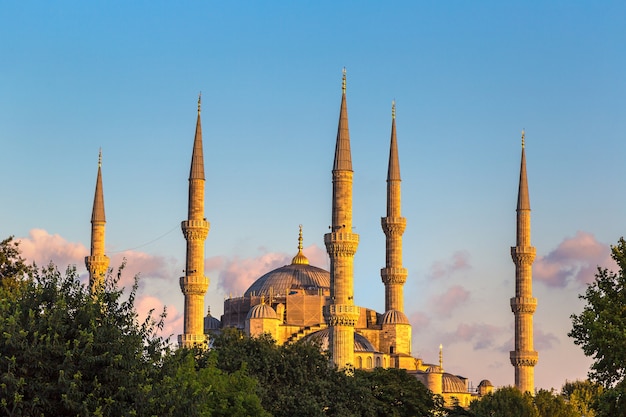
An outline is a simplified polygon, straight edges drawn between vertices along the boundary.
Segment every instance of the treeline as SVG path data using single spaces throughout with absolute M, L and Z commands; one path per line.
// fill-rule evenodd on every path
M 177 349 L 159 335 L 166 313 L 150 315 L 145 321 L 139 323 L 134 303 L 138 286 L 136 281 L 126 294 L 117 286 L 125 267 L 106 277 L 104 286 L 92 294 L 80 281 L 75 268 L 71 267 L 62 273 L 52 264 L 40 269 L 26 264 L 20 255 L 18 244 L 11 237 L 0 242 L 0 415 L 13 416 L 355 416 L 430 416 L 573 417 L 617 414 L 596 414 L 594 407 L 605 393 L 599 385 L 586 381 L 565 384 L 561 393 L 540 390 L 534 397 L 511 388 L 502 388 L 472 403 L 468 409 L 457 407 L 445 410 L 441 397 L 433 394 L 413 376 L 400 369 L 386 369 L 339 371 L 329 365 L 328 357 L 316 345 L 304 343 L 278 346 L 269 337 L 249 338 L 236 329 L 227 329 L 211 338 L 210 349 Z

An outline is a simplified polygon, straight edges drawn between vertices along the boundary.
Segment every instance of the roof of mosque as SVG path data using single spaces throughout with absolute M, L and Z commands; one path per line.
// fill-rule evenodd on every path
M 398 310 L 389 310 L 385 312 L 382 318 L 382 324 L 410 324 L 408 319 L 404 313 Z
M 247 319 L 259 319 L 263 318 L 278 319 L 277 314 L 272 307 L 264 303 L 255 305 L 251 308 L 247 315 Z
M 322 351 L 328 350 L 329 346 L 330 328 L 326 328 L 310 334 L 304 337 L 304 340 L 315 342 L 319 344 Z M 354 352 L 376 352 L 376 350 L 366 337 L 361 334 L 354 332 Z
M 330 290 L 330 273 L 323 269 L 310 265 L 307 258 L 303 255 L 302 236 L 302 226 L 300 226 L 298 250 L 297 254 L 292 260 L 291 264 L 272 270 L 259 278 L 245 291 L 244 296 L 265 296 L 284 295 L 289 294 L 290 290 L 295 289 L 317 290 L 319 289 Z
M 444 373 L 442 376 L 442 391 L 445 393 L 462 393 L 467 392 L 467 388 L 465 382 L 459 377 L 449 373 Z

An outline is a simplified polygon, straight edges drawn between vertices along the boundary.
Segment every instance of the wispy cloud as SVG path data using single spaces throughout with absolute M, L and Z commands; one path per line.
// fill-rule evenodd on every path
M 454 332 L 450 332 L 442 336 L 442 340 L 444 344 L 455 344 L 463 342 L 471 343 L 474 350 L 480 350 L 492 348 L 496 343 L 496 341 L 506 329 L 501 327 L 482 323 L 460 323 Z
M 534 278 L 548 286 L 562 288 L 573 282 L 580 286 L 593 282 L 594 276 L 598 266 L 611 268 L 615 268 L 615 263 L 610 257 L 610 246 L 597 241 L 593 235 L 579 230 L 574 237 L 565 238 L 558 246 L 547 255 L 537 259 L 533 266 Z
M 437 261 L 433 262 L 428 273 L 428 278 L 433 280 L 447 278 L 457 272 L 472 269 L 469 261 L 470 257 L 469 252 L 462 250 L 453 253 L 449 259 Z
M 254 258 L 249 258 L 243 259 L 236 257 L 231 258 L 223 257 L 219 257 L 219 260 L 209 259 L 208 264 L 214 265 L 218 264 L 222 267 L 218 276 L 217 285 L 224 290 L 225 294 L 231 294 L 234 296 L 240 296 L 259 277 L 272 270 L 290 263 L 293 256 L 282 253 L 265 253 Z
M 51 235 L 46 230 L 40 229 L 31 229 L 28 237 L 17 238 L 20 243 L 20 248 L 22 255 L 27 261 L 36 263 L 40 267 L 52 262 L 62 270 L 69 265 L 84 265 L 84 259 L 90 252 L 83 244 L 70 242 L 64 238 L 57 234 Z
M 444 293 L 434 296 L 429 302 L 431 312 L 432 311 L 441 317 L 450 317 L 453 311 L 468 300 L 470 296 L 470 292 L 458 284 L 447 289 Z

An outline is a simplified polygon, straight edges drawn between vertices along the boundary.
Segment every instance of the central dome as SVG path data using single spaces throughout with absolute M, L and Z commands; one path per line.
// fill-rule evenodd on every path
M 269 272 L 257 279 L 244 293 L 244 297 L 257 296 L 286 296 L 293 290 L 297 289 L 311 291 L 322 290 L 322 294 L 330 291 L 330 276 L 329 272 L 320 268 L 309 265 L 308 259 L 304 256 L 302 242 L 302 225 L 300 225 L 298 244 L 298 254 L 292 259 L 292 263 L 276 269 Z
M 269 272 L 259 278 L 245 291 L 244 296 L 270 296 L 287 295 L 293 289 L 317 290 L 318 289 L 329 291 L 330 287 L 330 275 L 328 271 L 306 264 L 295 264 L 293 263 L 276 269 Z

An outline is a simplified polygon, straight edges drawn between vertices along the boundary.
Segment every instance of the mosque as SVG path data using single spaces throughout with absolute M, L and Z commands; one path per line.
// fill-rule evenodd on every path
M 184 297 L 184 329 L 177 339 L 180 347 L 206 344 L 211 334 L 227 327 L 236 327 L 252 337 L 268 333 L 280 344 L 293 343 L 300 340 L 316 341 L 329 352 L 332 364 L 340 368 L 352 366 L 359 369 L 388 368 L 401 368 L 412 374 L 433 392 L 442 396 L 447 405 L 458 404 L 465 407 L 474 399 L 492 391 L 494 386 L 486 379 L 481 381 L 475 389 L 470 389 L 467 378 L 444 371 L 441 345 L 438 363 L 427 363 L 412 354 L 412 327 L 404 311 L 404 287 L 408 274 L 402 263 L 402 239 L 407 219 L 401 215 L 401 177 L 396 132 L 395 103 L 392 108 L 390 147 L 387 178 L 387 212 L 380 225 L 386 237 L 386 262 L 380 273 L 384 285 L 385 311 L 381 313 L 369 308 L 354 305 L 354 272 L 353 263 L 359 240 L 352 227 L 352 182 L 353 176 L 346 95 L 346 75 L 344 69 L 339 120 L 332 172 L 332 204 L 330 232 L 323 236 L 330 262 L 330 271 L 311 265 L 303 253 L 302 226 L 298 238 L 298 250 L 290 264 L 268 272 L 259 278 L 239 297 L 225 299 L 222 318 L 205 315 L 204 298 L 209 286 L 209 279 L 204 274 L 204 245 L 210 226 L 204 214 L 204 163 L 199 97 L 198 111 L 189 178 L 188 218 L 180 223 L 186 242 L 186 260 L 185 275 L 178 280 Z M 517 245 L 510 250 L 516 267 L 516 296 L 511 299 L 511 307 L 515 317 L 515 350 L 511 352 L 510 359 L 515 369 L 515 385 L 522 391 L 534 392 L 534 367 L 537 362 L 537 352 L 533 351 L 532 318 L 537 302 L 532 296 L 532 264 L 536 249 L 530 245 L 530 213 L 523 133 L 522 152 L 517 210 Z M 85 260 L 90 276 L 90 286 L 98 285 L 108 268 L 109 259 L 104 253 L 105 220 L 101 170 L 99 162 L 93 208 L 91 254 Z

